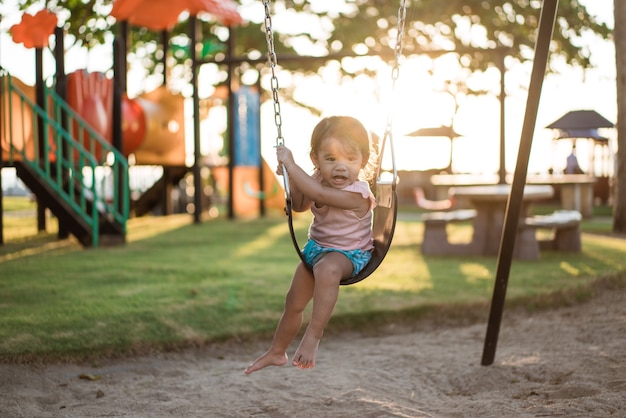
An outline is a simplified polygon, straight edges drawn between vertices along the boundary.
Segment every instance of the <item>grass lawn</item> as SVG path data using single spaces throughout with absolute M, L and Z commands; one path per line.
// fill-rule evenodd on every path
M 81 360 L 106 356 L 116 356 L 199 345 L 221 340 L 254 338 L 271 334 L 282 310 L 283 301 L 297 258 L 292 246 L 284 216 L 270 216 L 264 219 L 230 221 L 218 218 L 195 225 L 190 215 L 136 218 L 129 222 L 128 242 L 125 246 L 84 249 L 74 240 L 58 241 L 54 234 L 32 235 L 36 228 L 34 217 L 12 216 L 14 206 L 5 198 L 5 244 L 0 249 L 0 361 L 36 361 Z M 423 228 L 415 213 L 403 213 L 399 219 L 392 248 L 382 266 L 362 283 L 342 288 L 339 301 L 329 329 L 373 327 L 391 321 L 411 321 L 426 315 L 455 315 L 459 317 L 486 318 L 497 261 L 495 257 L 424 257 L 420 251 Z M 507 306 L 522 305 L 532 308 L 547 304 L 566 303 L 590 296 L 598 279 L 609 280 L 613 285 L 626 286 L 626 240 L 596 233 L 611 230 L 604 224 L 591 221 L 584 225 L 583 246 L 583 254 L 543 253 L 540 261 L 514 261 L 509 281 Z M 450 230 L 455 239 L 469 239 L 471 228 L 468 224 L 461 224 Z M 305 235 L 309 220 L 307 216 L 296 219 L 298 233 Z M 49 230 L 56 231 L 52 218 Z

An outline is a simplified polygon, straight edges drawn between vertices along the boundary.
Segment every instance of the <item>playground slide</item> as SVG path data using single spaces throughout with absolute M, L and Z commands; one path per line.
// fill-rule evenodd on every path
M 139 165 L 185 166 L 185 158 L 184 101 L 183 95 L 175 95 L 163 85 L 154 90 L 141 95 L 134 101 L 143 111 L 145 118 L 145 138 L 135 150 L 135 163 Z
M 123 155 L 135 154 L 135 165 L 172 165 L 181 166 L 185 164 L 184 111 L 184 100 L 182 96 L 171 93 L 163 85 L 134 99 L 123 96 L 122 101 Z M 112 137 L 113 81 L 100 73 L 88 73 L 84 71 L 78 71 L 68 75 L 68 103 L 106 139 L 111 143 Z

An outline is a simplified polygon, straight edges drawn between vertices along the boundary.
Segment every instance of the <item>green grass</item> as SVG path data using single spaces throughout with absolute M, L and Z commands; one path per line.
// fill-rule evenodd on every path
M 28 197 L 22 196 L 3 196 L 3 207 L 6 212 L 11 212 L 27 210 L 35 210 L 35 204 L 33 200 Z
M 36 229 L 34 219 L 29 226 L 14 226 L 17 218 L 5 215 L 5 232 L 12 229 L 16 238 L 0 248 L 0 361 L 39 361 L 78 360 L 200 345 L 228 339 L 245 339 L 271 335 L 279 316 L 297 257 L 293 249 L 284 216 L 232 221 L 217 219 L 194 225 L 189 214 L 165 217 L 147 217 L 130 220 L 128 242 L 125 246 L 84 249 L 73 240 L 58 241 L 53 234 L 32 235 Z M 427 315 L 455 315 L 461 317 L 485 318 L 491 296 L 496 264 L 496 257 L 424 257 L 420 251 L 423 228 L 415 215 L 400 216 L 392 249 L 382 266 L 370 277 L 357 285 L 342 287 L 339 301 L 328 332 L 345 328 L 371 328 L 392 321 L 412 321 Z M 590 296 L 600 278 L 626 287 L 626 240 L 598 234 L 584 233 L 582 254 L 543 253 L 540 261 L 514 261 L 510 275 L 507 306 L 521 305 L 531 308 L 544 304 L 567 303 Z M 463 223 L 450 231 L 456 240 L 469 239 L 472 227 Z M 300 234 L 305 234 L 309 219 L 303 216 L 296 224 Z

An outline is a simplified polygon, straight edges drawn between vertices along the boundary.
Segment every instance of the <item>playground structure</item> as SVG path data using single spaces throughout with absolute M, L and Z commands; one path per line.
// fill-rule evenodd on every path
M 161 86 L 154 90 L 143 94 L 134 99 L 122 96 L 122 125 L 124 140 L 121 152 L 126 157 L 133 153 L 137 165 L 183 165 L 185 157 L 184 140 L 183 97 L 169 92 L 165 87 Z M 113 80 L 106 78 L 102 73 L 88 73 L 84 71 L 77 71 L 67 75 L 67 104 L 79 117 L 108 143 L 112 143 L 113 89 Z M 17 78 L 7 74 L 7 86 L 4 91 L 12 91 L 13 98 L 5 98 L 7 123 L 13 125 L 13 131 L 2 142 L 3 149 L 8 155 L 12 149 L 26 148 L 27 157 L 33 158 L 34 137 L 32 109 L 21 109 L 21 98 L 36 103 L 35 87 L 27 85 Z M 70 128 L 73 137 L 86 137 L 85 132 L 78 132 L 78 126 Z M 102 157 L 102 148 L 96 147 L 95 153 L 98 158 Z M 21 160 L 20 153 L 12 155 L 14 160 Z
M 31 87 L 6 72 L 2 73 L 2 127 L 0 141 L 3 165 L 15 167 L 18 176 L 35 196 L 38 204 L 38 230 L 45 230 L 45 208 L 49 209 L 59 219 L 59 238 L 65 238 L 71 232 L 84 246 L 96 246 L 102 243 L 120 243 L 125 241 L 126 222 L 131 212 L 129 184 L 128 156 L 132 153 L 140 164 L 168 164 L 184 168 L 184 142 L 183 99 L 168 92 L 163 87 L 132 100 L 115 88 L 115 80 L 106 77 L 102 74 L 79 71 L 69 74 L 64 73 L 63 31 L 55 27 L 55 49 L 56 71 L 53 91 L 42 79 L 42 48 L 45 44 L 36 45 L 36 85 Z M 138 208 L 142 207 L 142 198 L 134 202 Z
M 84 246 L 96 246 L 100 243 L 120 243 L 125 241 L 127 219 L 131 216 L 139 216 L 155 211 L 164 214 L 172 213 L 172 190 L 192 171 L 196 221 L 206 200 L 201 197 L 200 166 L 203 158 L 196 154 L 193 167 L 186 166 L 184 96 L 172 93 L 164 84 L 131 100 L 126 94 L 126 47 L 128 36 L 128 23 L 140 25 L 145 23 L 149 29 L 167 31 L 172 24 L 171 13 L 167 14 L 167 22 L 136 20 L 133 7 L 142 1 L 116 0 L 112 13 L 120 23 L 120 32 L 114 43 L 113 78 L 81 70 L 65 75 L 63 31 L 56 26 L 56 17 L 44 9 L 35 16 L 24 15 L 22 23 L 11 29 L 15 40 L 35 49 L 36 85 L 30 86 L 3 70 L 0 94 L 0 155 L 1 167 L 14 167 L 18 176 L 35 196 L 38 206 L 38 230 L 45 230 L 45 210 L 49 208 L 59 221 L 59 238 L 66 238 L 71 232 Z M 212 167 L 212 175 L 224 190 L 227 186 L 233 214 L 249 216 L 266 204 L 282 208 L 284 201 L 278 183 L 257 149 L 258 162 L 253 166 L 231 163 L 226 167 Z M 134 166 L 161 166 L 163 175 L 132 201 L 129 185 L 129 156 Z M 55 36 L 54 53 L 56 69 L 52 87 L 47 87 L 42 77 L 42 52 L 52 33 L 32 35 L 27 24 L 41 25 L 44 21 Z M 229 25 L 242 22 L 233 4 L 224 1 L 216 15 Z M 195 33 L 195 14 L 202 10 L 202 5 L 189 5 L 191 33 Z M 198 107 L 194 105 L 194 149 L 199 147 Z M 254 133 L 238 132 L 239 137 L 247 137 L 238 146 L 259 138 L 258 126 Z M 229 123 L 236 128 L 250 123 L 235 116 Z M 193 77 L 195 103 L 197 93 L 197 78 Z

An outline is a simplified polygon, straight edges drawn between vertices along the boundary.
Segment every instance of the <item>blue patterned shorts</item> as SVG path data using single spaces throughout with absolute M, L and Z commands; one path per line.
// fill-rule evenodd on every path
M 353 250 L 345 250 L 327 247 L 323 247 L 313 240 L 311 239 L 306 243 L 302 252 L 307 262 L 310 266 L 314 266 L 324 254 L 331 252 L 338 252 L 345 255 L 352 263 L 354 267 L 351 278 L 356 275 L 369 263 L 373 252 L 359 249 Z

